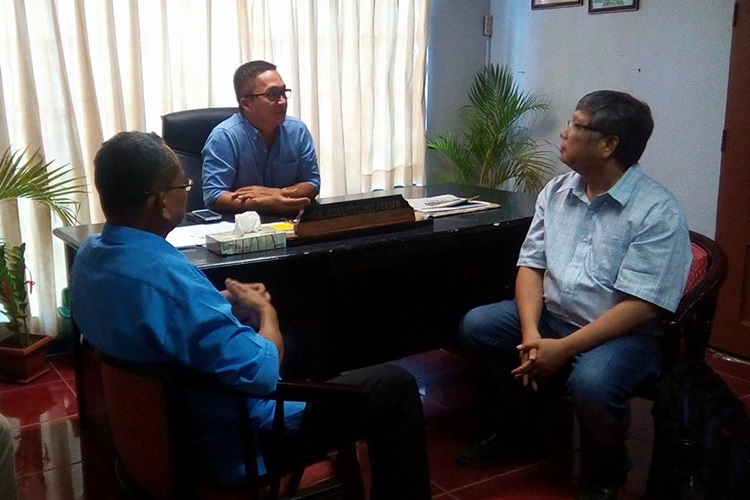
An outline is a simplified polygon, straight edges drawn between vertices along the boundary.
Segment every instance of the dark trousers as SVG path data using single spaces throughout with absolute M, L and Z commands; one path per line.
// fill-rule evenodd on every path
M 325 449 L 335 442 L 343 433 L 352 432 L 366 440 L 368 446 L 372 477 L 371 496 L 373 500 L 384 499 L 429 499 L 431 494 L 422 405 L 416 382 L 411 374 L 398 366 L 390 364 L 383 364 L 346 372 L 329 381 L 365 388 L 369 395 L 360 407 L 354 408 L 342 408 L 332 403 L 316 403 L 308 405 L 303 415 L 300 433 L 303 442 L 312 449 Z

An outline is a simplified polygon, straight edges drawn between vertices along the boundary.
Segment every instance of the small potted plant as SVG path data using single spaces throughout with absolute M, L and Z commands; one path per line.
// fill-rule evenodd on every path
M 15 246 L 0 239 L 0 304 L 5 320 L 0 319 L 0 330 L 5 330 L 4 335 L 0 334 L 0 378 L 25 383 L 45 373 L 49 368 L 46 362 L 46 345 L 52 339 L 49 335 L 31 333 L 28 318 L 28 296 L 32 289 L 33 283 L 25 263 L 24 255 L 26 247 L 25 243 Z M 27 150 L 13 152 L 9 147 L 0 158 L 0 200 L 29 199 L 42 204 L 58 215 L 64 225 L 76 223 L 78 204 L 71 198 L 72 194 L 85 192 L 85 184 L 79 184 L 80 178 L 71 178 L 69 167 L 51 167 L 52 162 L 46 163 L 37 152 L 27 156 Z
M 509 180 L 517 190 L 534 193 L 539 190 L 551 174 L 556 171 L 550 152 L 542 148 L 542 144 L 532 137 L 531 129 L 536 120 L 541 119 L 548 109 L 548 103 L 539 95 L 521 91 L 517 86 L 508 67 L 491 64 L 476 74 L 474 82 L 469 91 L 470 104 L 465 107 L 465 130 L 461 137 L 448 133 L 427 142 L 427 148 L 441 153 L 449 162 L 434 175 L 437 182 L 455 182 L 492 188 L 498 188 Z

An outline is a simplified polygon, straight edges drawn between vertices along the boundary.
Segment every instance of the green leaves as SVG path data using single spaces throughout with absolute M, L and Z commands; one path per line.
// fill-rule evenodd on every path
M 0 158 L 0 200 L 22 198 L 31 199 L 44 205 L 57 214 L 65 225 L 71 225 L 77 222 L 78 203 L 70 196 L 74 194 L 87 192 L 85 183 L 79 183 L 83 178 L 70 178 L 70 169 L 65 166 L 51 168 L 52 162 L 45 163 L 37 151 L 27 160 L 23 161 L 28 149 L 12 152 L 9 147 Z
M 507 66 L 492 64 L 477 74 L 469 93 L 470 104 L 465 115 L 466 129 L 460 140 L 449 133 L 427 142 L 427 148 L 440 152 L 450 161 L 453 168 L 438 174 L 437 180 L 441 182 L 457 182 L 495 188 L 507 181 L 512 180 L 518 189 L 528 192 L 538 191 L 546 180 L 556 169 L 549 153 L 541 149 L 541 144 L 532 137 L 531 127 L 548 109 L 548 105 L 539 95 L 519 91 Z
M 71 170 L 65 166 L 51 168 L 52 162 L 45 163 L 38 150 L 26 159 L 28 149 L 12 152 L 9 147 L 0 158 L 0 200 L 26 198 L 42 204 L 58 215 L 64 225 L 71 225 L 77 222 L 78 203 L 72 198 L 73 194 L 86 192 L 86 184 L 81 182 L 82 178 L 71 178 Z M 0 302 L 8 319 L 8 327 L 11 332 L 18 334 L 24 347 L 31 344 L 28 328 L 28 296 L 32 282 L 26 279 L 26 269 L 24 257 L 25 243 L 15 247 L 8 246 L 0 239 Z
M 25 244 L 9 248 L 3 241 L 0 245 L 0 302 L 9 321 L 8 326 L 10 331 L 22 337 L 28 333 L 27 322 L 28 298 L 27 287 L 31 282 L 26 280 L 25 273 L 26 269 L 24 257 Z

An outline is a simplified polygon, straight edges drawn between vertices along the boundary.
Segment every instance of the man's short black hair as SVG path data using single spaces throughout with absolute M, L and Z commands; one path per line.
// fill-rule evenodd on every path
M 248 82 L 253 82 L 257 76 L 266 71 L 276 70 L 276 65 L 262 60 L 254 60 L 241 65 L 235 72 L 233 82 L 237 100 L 239 102 L 242 97 L 249 91 L 246 88 Z
M 121 132 L 104 142 L 94 158 L 94 180 L 105 216 L 133 217 L 139 214 L 143 208 L 147 197 L 145 193 L 166 185 L 173 180 L 180 168 L 177 158 L 157 134 L 134 131 Z
M 639 160 L 645 148 L 653 130 L 654 124 L 650 108 L 646 103 L 624 92 L 608 90 L 600 90 L 588 94 L 579 101 L 575 108 L 588 114 L 590 118 L 589 127 L 606 135 L 613 135 L 618 136 L 620 141 L 613 156 L 627 168 L 631 166 Z

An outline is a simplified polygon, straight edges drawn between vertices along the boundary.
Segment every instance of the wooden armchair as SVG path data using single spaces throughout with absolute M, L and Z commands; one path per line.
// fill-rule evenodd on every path
M 678 360 L 703 360 L 708 345 L 715 312 L 719 289 L 726 276 L 727 270 L 726 256 L 715 241 L 701 234 L 691 231 L 690 236 L 693 260 L 684 293 L 676 311 L 663 319 L 662 324 L 665 334 L 662 373 L 666 373 Z M 649 384 L 642 392 L 641 396 L 653 400 L 655 393 L 656 384 Z
M 95 356 L 100 360 L 102 384 L 116 456 L 116 473 L 122 488 L 136 498 L 168 499 L 173 498 L 267 499 L 286 498 L 364 498 L 363 485 L 356 453 L 356 437 L 352 435 L 337 447 L 334 464 L 332 456 L 309 463 L 299 456 L 284 456 L 283 435 L 284 416 L 283 401 L 316 401 L 331 397 L 352 403 L 348 407 L 355 407 L 366 395 L 366 391 L 350 386 L 326 383 L 300 383 L 280 382 L 275 393 L 261 397 L 277 400 L 272 431 L 261 438 L 251 424 L 246 403 L 247 393 L 227 386 L 213 376 L 175 366 L 126 362 L 98 352 Z M 186 391 L 195 389 L 224 392 L 236 399 L 247 473 L 246 482 L 236 487 L 221 487 L 203 480 L 191 457 L 188 420 L 189 410 L 185 402 Z M 262 442 L 271 444 L 262 454 L 267 473 L 258 475 L 256 444 Z
M 676 363 L 686 360 L 703 360 L 707 348 L 716 307 L 719 289 L 726 276 L 727 267 L 725 254 L 715 241 L 701 234 L 691 231 L 690 236 L 693 258 L 689 275 L 681 300 L 675 313 L 665 315 L 661 322 L 664 333 L 662 373 L 654 379 L 646 381 L 636 392 L 635 397 L 653 401 L 657 394 L 659 382 L 664 374 L 669 373 Z M 574 422 L 570 395 L 565 395 L 562 399 L 562 420 L 564 426 Z M 549 400 L 536 403 L 543 407 L 550 406 Z M 569 448 L 571 442 L 562 441 L 561 448 Z
M 715 241 L 699 233 L 691 232 L 690 236 L 693 253 L 693 260 L 685 291 L 676 312 L 664 319 L 663 324 L 665 332 L 665 348 L 662 375 L 653 383 L 649 384 L 639 396 L 654 401 L 657 396 L 660 379 L 679 367 L 679 363 L 703 361 L 708 344 L 716 308 L 719 289 L 727 274 L 727 266 L 725 254 Z M 654 443 L 646 488 L 645 498 L 665 498 L 666 492 L 675 485 L 667 486 L 664 481 L 669 477 L 669 459 L 664 457 L 665 438 L 662 430 L 658 424 L 654 427 Z

